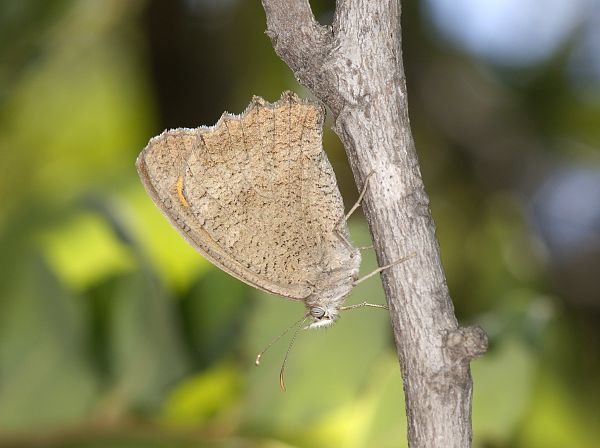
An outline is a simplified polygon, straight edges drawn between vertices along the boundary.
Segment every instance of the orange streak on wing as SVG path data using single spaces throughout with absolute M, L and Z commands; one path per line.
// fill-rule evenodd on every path
M 184 207 L 189 208 L 189 204 L 184 194 L 183 187 L 183 178 L 180 176 L 177 181 L 176 186 L 177 194 L 181 203 Z

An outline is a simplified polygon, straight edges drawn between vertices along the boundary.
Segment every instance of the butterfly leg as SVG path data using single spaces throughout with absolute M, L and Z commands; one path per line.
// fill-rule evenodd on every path
M 341 223 L 347 221 L 349 218 L 361 204 L 362 201 L 368 187 L 369 181 L 371 177 L 374 173 L 372 170 L 365 178 L 365 180 L 362 189 L 356 202 L 346 214 L 338 220 L 336 227 L 340 227 Z
M 389 308 L 385 305 L 369 303 L 365 301 L 358 304 L 341 307 L 340 310 L 347 310 L 360 308 L 367 307 L 378 308 L 388 310 Z
M 369 250 L 374 248 L 374 246 L 373 245 L 369 245 L 367 246 L 360 246 L 356 248 L 360 250 L 362 251 L 363 250 Z
M 335 232 L 336 234 L 352 254 L 353 253 L 355 252 L 355 249 L 351 242 L 350 242 L 345 234 L 341 232 L 339 228 L 336 225 Z
M 354 250 L 354 246 L 350 242 L 346 236 L 341 229 L 342 224 L 346 222 L 349 218 L 361 204 L 363 198 L 366 192 L 368 185 L 370 177 L 375 173 L 372 170 L 366 177 L 361 191 L 358 198 L 356 202 L 346 214 L 340 217 L 336 224 L 334 228 L 336 233 L 348 248 L 352 251 Z
M 358 279 L 354 282 L 354 286 L 364 281 L 385 270 L 393 266 L 403 262 L 417 255 L 415 254 L 417 253 L 413 253 L 409 255 L 399 259 L 391 263 L 376 269 L 370 273 Z

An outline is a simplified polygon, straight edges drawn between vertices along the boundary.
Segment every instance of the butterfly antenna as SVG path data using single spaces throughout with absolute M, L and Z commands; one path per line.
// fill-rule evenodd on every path
M 308 316 L 305 316 L 301 321 L 299 326 L 298 326 L 293 334 L 291 339 L 282 364 L 280 372 L 280 386 L 282 391 L 286 391 L 284 379 L 284 372 L 288 358 L 288 356 L 294 344 L 298 334 L 301 329 L 303 329 L 303 326 Z
M 258 366 L 260 365 L 261 359 L 265 352 L 271 348 L 275 343 L 289 332 L 293 328 L 303 323 L 307 316 L 305 315 L 300 319 L 286 329 L 279 335 L 272 340 L 257 356 L 255 361 L 255 365 Z

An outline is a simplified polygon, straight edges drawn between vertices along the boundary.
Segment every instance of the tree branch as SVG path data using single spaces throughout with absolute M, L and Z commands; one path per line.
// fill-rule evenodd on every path
M 366 175 L 374 170 L 363 204 L 380 266 L 414 252 L 417 256 L 384 272 L 382 278 L 390 313 L 405 388 L 409 446 L 414 447 L 469 447 L 471 439 L 471 409 L 472 383 L 469 367 L 470 360 L 484 353 L 487 346 L 486 334 L 480 328 L 458 328 L 442 266 L 427 194 L 424 189 L 409 123 L 405 79 L 402 62 L 399 0 L 338 0 L 333 25 L 325 28 L 316 22 L 307 0 L 262 0 L 267 18 L 267 32 L 278 55 L 290 66 L 298 80 L 331 108 L 335 122 L 334 129 L 344 144 L 357 184 L 362 185 Z

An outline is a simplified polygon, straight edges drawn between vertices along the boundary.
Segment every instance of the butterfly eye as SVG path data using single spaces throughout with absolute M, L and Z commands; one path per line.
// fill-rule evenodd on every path
M 323 308 L 319 307 L 312 307 L 310 310 L 310 312 L 311 316 L 319 319 L 323 317 L 325 315 L 325 311 Z

